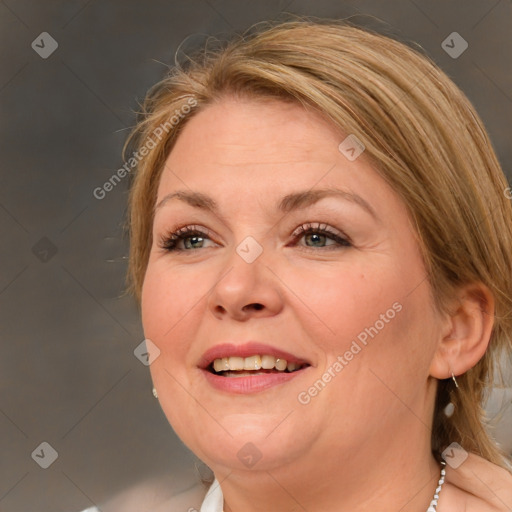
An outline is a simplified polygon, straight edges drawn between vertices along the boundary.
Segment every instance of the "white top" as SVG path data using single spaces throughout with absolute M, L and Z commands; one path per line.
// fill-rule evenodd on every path
M 200 512 L 223 512 L 223 494 L 219 483 L 216 477 L 214 481 L 208 490 L 203 502 L 201 506 Z
M 130 489 L 114 497 L 106 503 L 102 504 L 100 508 L 93 506 L 81 512 L 150 512 L 202 512 L 223 512 L 223 494 L 217 479 L 215 478 L 205 494 L 205 488 L 203 483 L 197 483 L 188 489 L 175 495 L 169 499 L 158 500 L 158 503 L 153 500 L 158 493 L 155 489 L 154 485 L 140 485 Z

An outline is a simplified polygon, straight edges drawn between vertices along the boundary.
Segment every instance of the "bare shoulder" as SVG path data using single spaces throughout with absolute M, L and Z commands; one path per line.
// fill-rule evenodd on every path
M 460 464 L 447 464 L 445 483 L 440 495 L 438 507 L 438 512 L 508 512 L 512 510 L 512 473 L 490 462 L 475 454 L 469 453 L 464 461 Z

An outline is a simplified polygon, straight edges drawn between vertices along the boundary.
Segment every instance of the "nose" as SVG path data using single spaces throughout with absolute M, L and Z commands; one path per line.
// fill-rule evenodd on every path
M 234 250 L 233 254 L 222 269 L 222 273 L 217 280 L 208 298 L 208 307 L 215 317 L 219 319 L 231 318 L 240 321 L 246 321 L 253 317 L 269 317 L 277 314 L 283 309 L 283 296 L 279 280 L 276 275 L 267 265 L 267 259 L 263 254 L 254 261 L 250 262 L 246 261 Z

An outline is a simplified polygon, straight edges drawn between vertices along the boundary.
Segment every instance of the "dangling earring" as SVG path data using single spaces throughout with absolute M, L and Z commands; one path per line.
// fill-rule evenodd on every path
M 444 409 L 444 413 L 447 417 L 451 417 L 453 415 L 455 407 L 453 403 L 453 402 L 450 401 Z M 456 388 L 459 388 L 458 384 L 452 370 L 451 374 L 453 382 L 455 383 Z
M 447 404 L 447 405 L 444 409 L 444 413 L 448 418 L 452 416 L 454 412 L 455 407 L 453 403 L 451 402 Z
M 158 399 L 158 395 L 157 391 L 155 387 L 153 387 L 152 392 L 153 396 L 157 399 Z

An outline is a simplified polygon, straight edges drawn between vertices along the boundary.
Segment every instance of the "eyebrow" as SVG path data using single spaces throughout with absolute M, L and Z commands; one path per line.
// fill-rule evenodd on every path
M 325 188 L 321 189 L 315 189 L 296 192 L 287 195 L 282 198 L 278 205 L 278 209 L 281 213 L 286 214 L 292 211 L 306 208 L 319 201 L 324 198 L 330 197 L 334 197 L 349 201 L 360 206 L 376 220 L 378 220 L 378 216 L 372 206 L 359 195 L 339 189 L 333 188 Z M 177 191 L 170 193 L 163 197 L 155 207 L 155 211 L 159 209 L 173 199 L 177 199 L 185 202 L 191 206 L 197 208 L 210 211 L 219 216 L 219 207 L 215 200 L 209 196 L 201 192 L 182 190 Z

